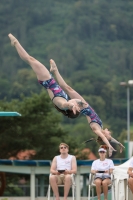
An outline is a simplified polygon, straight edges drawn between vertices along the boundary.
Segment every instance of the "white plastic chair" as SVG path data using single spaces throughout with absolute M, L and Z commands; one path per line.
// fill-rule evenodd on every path
M 129 175 L 128 178 L 126 180 L 126 200 L 130 200 L 133 199 L 133 195 L 128 185 L 128 183 Z
M 94 179 L 95 175 L 91 173 L 90 172 L 89 179 L 88 192 L 88 200 L 93 199 L 94 199 L 94 187 L 96 187 L 96 185 L 94 183 Z M 110 186 L 112 193 L 112 200 L 114 200 L 114 189 L 113 180 L 113 176 L 111 173 L 111 184 L 108 185 L 108 189 Z M 92 189 L 92 197 L 90 197 L 90 193 Z
M 128 184 L 128 177 L 129 179 L 128 173 L 125 177 L 125 174 L 120 171 L 121 172 L 118 177 L 114 175 L 116 174 L 114 173 L 113 172 L 114 176 L 113 181 L 114 188 L 113 192 L 114 190 L 114 199 L 112 200 L 116 199 L 114 200 L 122 200 L 120 199 L 128 200 L 132 200 L 133 198 L 132 192 L 131 192 L 129 187 Z
M 71 174 L 72 184 L 71 186 L 72 190 L 72 199 L 74 200 L 75 198 L 75 193 L 76 195 L 75 188 L 76 190 L 75 178 L 75 174 Z M 50 200 L 51 196 L 51 186 L 49 183 L 47 195 L 48 199 L 49 200 Z M 64 183 L 63 185 L 58 185 L 58 187 L 64 187 Z M 52 175 L 51 173 L 50 176 Z M 54 200 L 54 195 L 53 198 Z

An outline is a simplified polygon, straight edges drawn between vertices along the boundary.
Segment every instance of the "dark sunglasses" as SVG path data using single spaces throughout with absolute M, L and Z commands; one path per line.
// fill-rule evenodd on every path
M 60 147 L 60 149 L 64 149 L 62 148 L 66 149 L 67 147 L 65 145 L 64 147 Z
M 104 151 L 100 151 L 99 153 L 106 153 Z

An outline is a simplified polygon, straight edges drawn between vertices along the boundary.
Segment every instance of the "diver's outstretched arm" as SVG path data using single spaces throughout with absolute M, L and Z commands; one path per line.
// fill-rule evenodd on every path
M 107 138 L 103 135 L 103 133 L 98 130 L 94 132 L 99 136 L 100 136 L 104 143 L 108 146 L 109 150 L 109 158 L 111 156 L 113 151 L 116 151 L 111 145 Z
M 118 141 L 111 136 L 111 138 L 110 142 L 115 143 L 113 144 L 118 144 L 120 148 L 120 153 L 122 153 L 122 152 L 125 147 Z
M 96 136 L 99 136 L 102 140 L 108 147 L 109 149 L 109 158 L 111 156 L 113 151 L 116 151 L 111 145 L 109 142 L 109 141 L 104 134 L 103 135 L 102 129 L 99 124 L 95 123 L 91 123 L 90 126 L 91 127 L 93 132 L 96 134 L 98 135 Z

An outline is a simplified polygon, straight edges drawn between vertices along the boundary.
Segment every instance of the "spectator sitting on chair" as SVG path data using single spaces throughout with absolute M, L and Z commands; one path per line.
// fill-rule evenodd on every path
M 96 189 L 98 200 L 100 200 L 101 190 L 101 186 L 103 187 L 104 199 L 107 200 L 108 190 L 108 185 L 112 184 L 111 183 L 111 173 L 113 172 L 114 166 L 113 161 L 111 159 L 107 159 L 106 157 L 107 147 L 106 145 L 101 145 L 98 151 L 99 153 L 99 155 L 100 159 L 96 159 L 98 160 L 93 161 L 91 169 L 91 173 L 94 174 L 95 174 L 94 183 L 96 185 Z
M 69 150 L 69 146 L 67 144 L 63 143 L 62 143 L 59 145 L 60 155 L 54 157 L 51 167 L 50 172 L 52 175 L 50 177 L 50 184 L 53 190 L 54 194 L 56 198 L 56 200 L 59 200 L 60 198 L 59 196 L 58 185 L 60 185 L 64 184 L 64 200 L 66 200 L 72 183 L 71 174 L 76 174 L 77 170 L 77 165 L 75 156 L 68 154 Z
M 133 194 L 133 171 L 132 173 L 133 169 L 133 158 L 132 158 L 129 164 L 129 167 L 127 172 L 129 175 L 128 183 L 129 187 Z

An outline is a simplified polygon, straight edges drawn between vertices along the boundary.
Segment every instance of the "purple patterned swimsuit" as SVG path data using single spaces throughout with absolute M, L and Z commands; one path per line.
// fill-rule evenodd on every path
M 102 129 L 102 122 L 98 115 L 96 113 L 91 107 L 92 106 L 87 106 L 89 107 L 85 108 L 79 112 L 82 113 L 84 115 L 89 116 L 91 118 L 91 122 L 89 123 L 94 123 L 92 122 L 98 123 L 101 127 Z
M 42 81 L 38 80 L 39 83 L 47 89 L 49 89 L 53 92 L 54 96 L 52 100 L 56 97 L 61 97 L 67 100 L 68 102 L 68 96 L 57 83 L 54 78 L 51 78 L 51 79 L 44 81 Z M 85 108 L 79 112 L 82 113 L 84 115 L 86 115 L 90 117 L 91 118 L 91 122 L 90 123 L 94 122 L 99 124 L 102 128 L 102 122 L 98 115 L 95 112 L 89 105 L 87 108 Z
M 56 97 L 61 97 L 67 100 L 68 102 L 68 96 L 57 83 L 54 78 L 51 78 L 51 79 L 44 81 L 42 81 L 38 80 L 39 83 L 47 89 L 50 89 L 53 93 L 54 96 L 52 100 Z

